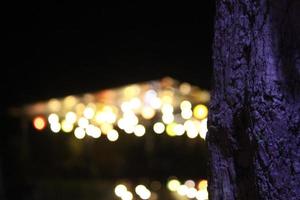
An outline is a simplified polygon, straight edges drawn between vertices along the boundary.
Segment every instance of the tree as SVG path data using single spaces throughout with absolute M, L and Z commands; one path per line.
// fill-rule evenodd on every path
M 211 200 L 256 199 L 272 199 L 293 200 L 300 199 L 300 50 L 300 2 L 296 0 L 216 0 L 215 30 L 213 50 L 214 74 L 214 86 L 210 108 L 209 125 L 209 132 L 207 136 L 207 143 L 209 151 L 209 191 Z

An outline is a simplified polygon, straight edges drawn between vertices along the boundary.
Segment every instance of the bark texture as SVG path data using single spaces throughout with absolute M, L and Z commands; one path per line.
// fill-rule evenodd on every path
M 300 200 L 300 194 L 300 47 L 300 1 L 296 0 L 217 0 L 216 7 L 214 47 L 214 86 L 210 108 L 209 123 L 209 132 L 206 137 L 209 151 L 209 190 L 210 200 L 258 199 L 269 200 Z

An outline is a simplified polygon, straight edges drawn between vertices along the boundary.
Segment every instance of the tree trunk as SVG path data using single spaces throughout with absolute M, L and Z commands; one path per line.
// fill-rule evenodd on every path
M 300 200 L 300 50 L 300 1 L 293 0 L 217 0 L 216 7 L 214 47 L 213 45 L 214 54 L 213 58 L 214 64 L 214 86 L 210 108 L 209 125 L 209 132 L 207 136 L 207 141 L 209 152 L 209 190 L 210 200 L 257 199 Z

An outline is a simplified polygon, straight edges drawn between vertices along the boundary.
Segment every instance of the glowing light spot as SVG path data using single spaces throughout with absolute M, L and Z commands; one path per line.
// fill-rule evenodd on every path
M 133 126 L 126 126 L 124 129 L 124 131 L 128 134 L 132 134 L 134 131 L 135 127 Z
M 84 117 L 86 117 L 88 119 L 92 119 L 95 113 L 94 109 L 90 107 L 89 107 L 85 108 L 85 109 L 83 113 Z
M 171 123 L 167 125 L 166 129 L 166 133 L 170 136 L 176 136 L 175 128 L 177 124 L 175 123 Z
M 133 196 L 131 192 L 130 191 L 126 191 L 122 197 L 121 196 L 122 200 L 132 200 L 133 198 Z
M 86 134 L 94 138 L 99 138 L 101 136 L 101 132 L 99 128 L 93 125 L 88 125 L 86 129 Z
M 85 132 L 83 128 L 79 127 L 77 127 L 74 132 L 75 137 L 78 139 L 83 139 L 85 136 Z
M 131 111 L 131 107 L 129 102 L 123 102 L 121 105 L 121 109 L 124 113 L 129 112 Z
M 197 195 L 197 190 L 194 188 L 188 188 L 186 196 L 191 199 L 195 198 Z
M 143 108 L 141 114 L 143 117 L 143 118 L 148 119 L 150 119 L 154 117 L 155 115 L 155 110 L 152 108 L 147 106 Z
M 180 106 L 181 110 L 190 110 L 192 107 L 192 105 L 189 101 L 185 100 L 181 102 Z
M 151 192 L 143 185 L 139 185 L 135 187 L 135 191 L 137 195 L 138 194 L 139 195 L 141 199 L 145 200 L 150 198 L 151 196 Z
M 114 130 L 110 130 L 107 134 L 107 137 L 109 141 L 113 142 L 118 140 L 119 136 L 119 134 L 116 130 L 112 129 Z
M 208 192 L 203 190 L 201 190 L 197 192 L 196 197 L 197 200 L 208 200 Z
M 170 191 L 175 191 L 173 192 L 177 191 L 180 186 L 181 185 L 179 181 L 175 179 L 173 179 L 169 181 L 168 180 L 167 187 Z
M 52 123 L 50 124 L 50 128 L 52 132 L 57 133 L 61 130 L 61 126 L 60 123 L 56 122 L 58 123 Z
M 188 191 L 188 187 L 185 185 L 181 185 L 179 186 L 177 191 L 179 195 L 184 196 L 186 195 Z
M 152 90 L 149 90 L 145 93 L 144 98 L 144 100 L 145 102 L 150 104 L 152 100 L 157 98 L 157 94 L 156 91 L 155 91 L 151 89 Z
M 73 112 L 69 112 L 67 113 L 65 118 L 68 123 L 75 123 L 77 119 L 77 115 Z
M 68 108 L 72 108 L 74 105 L 75 107 L 75 105 L 77 101 L 76 97 L 72 96 L 67 96 L 64 100 L 64 106 Z
M 59 118 L 57 114 L 52 113 L 52 115 L 51 113 L 48 117 L 48 122 L 51 124 L 58 123 L 59 122 Z
M 171 112 L 171 114 L 163 114 L 162 119 L 162 120 L 165 124 L 169 124 L 173 122 L 174 120 L 174 116 Z
M 182 118 L 185 119 L 190 119 L 191 118 L 193 114 L 192 110 L 183 110 L 181 113 Z
M 73 124 L 68 122 L 65 120 L 63 120 L 61 124 L 62 130 L 67 133 L 71 132 L 73 129 Z
M 116 186 L 114 190 L 116 196 L 121 197 L 127 192 L 127 187 L 125 185 L 121 184 L 120 184 Z
M 200 122 L 199 130 L 199 134 L 201 138 L 205 140 L 208 129 L 207 128 L 207 118 L 206 118 Z
M 178 137 L 179 136 L 180 136 L 184 134 L 185 133 L 185 129 L 183 125 L 179 124 L 176 124 L 174 127 L 174 131 Z
M 137 85 L 129 85 L 131 86 L 127 86 L 123 91 L 124 96 L 128 99 L 129 98 L 136 96 L 140 93 L 140 87 Z
M 141 105 L 141 100 L 140 99 L 136 97 L 136 98 L 131 99 L 129 103 L 130 108 L 133 109 L 138 109 Z
M 154 132 L 158 134 L 162 134 L 165 130 L 165 125 L 163 124 L 164 123 L 158 122 L 154 124 L 153 128 Z
M 104 123 L 100 125 L 102 126 L 100 127 L 102 132 L 105 134 L 106 134 L 111 130 L 113 129 L 113 125 L 108 123 Z
M 194 109 L 194 115 L 196 118 L 201 120 L 207 117 L 208 113 L 208 110 L 206 106 L 201 104 L 197 105 Z
M 208 186 L 207 180 L 201 180 L 198 184 L 197 188 L 198 186 L 198 190 L 207 190 L 207 186 Z
M 78 125 L 83 128 L 86 128 L 87 127 L 89 123 L 88 119 L 87 119 L 83 117 L 81 117 L 78 121 Z
M 184 124 L 185 129 L 187 133 L 187 136 L 192 139 L 196 138 L 198 135 L 198 131 L 196 126 L 193 121 L 189 120 L 187 120 Z
M 162 113 L 164 114 L 168 114 L 173 113 L 174 109 L 172 105 L 170 104 L 164 104 L 162 107 Z
M 133 126 L 138 124 L 138 120 L 139 121 L 137 116 L 132 112 L 126 112 L 125 114 L 124 112 L 123 119 L 125 120 L 124 125 L 127 126 Z
M 151 107 L 155 109 L 159 109 L 161 106 L 161 102 L 159 98 L 158 97 L 154 97 L 156 98 L 151 99 L 150 103 L 149 103 Z
M 144 126 L 140 124 L 136 126 L 135 125 L 134 131 L 134 135 L 138 137 L 142 137 L 145 133 L 146 131 Z
M 39 117 L 34 118 L 33 123 L 33 125 L 35 129 L 40 131 L 44 129 L 46 126 L 46 120 L 42 117 L 39 116 Z
M 180 92 L 185 95 L 189 94 L 191 91 L 191 85 L 188 83 L 182 83 L 179 88 Z
M 192 180 L 188 180 L 184 183 L 187 187 L 191 188 L 195 187 L 195 182 Z
M 55 99 L 51 99 L 48 103 L 48 107 L 51 113 L 52 112 L 58 112 L 61 108 L 61 104 L 59 100 Z
M 210 93 L 207 91 L 201 91 L 200 95 L 199 96 L 199 101 L 206 103 L 206 102 L 210 101 Z

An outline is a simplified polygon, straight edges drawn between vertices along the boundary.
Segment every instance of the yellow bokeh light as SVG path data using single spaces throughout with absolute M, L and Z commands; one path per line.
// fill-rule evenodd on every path
M 73 129 L 73 124 L 68 122 L 65 120 L 63 120 L 61 124 L 61 127 L 64 132 L 68 133 L 72 131 Z
M 64 99 L 63 103 L 64 101 L 64 106 L 68 108 L 72 108 L 74 105 L 75 107 L 75 105 L 77 101 L 76 97 L 72 96 L 68 96 Z
M 112 129 L 114 130 L 110 130 L 107 134 L 107 137 L 109 141 L 113 142 L 118 140 L 119 136 L 119 134 L 116 130 Z
M 175 123 L 171 123 L 167 125 L 166 129 L 166 133 L 170 136 L 176 136 L 175 128 L 177 124 Z
M 152 108 L 148 106 L 147 106 L 143 108 L 141 114 L 143 117 L 143 118 L 148 119 L 152 119 L 155 115 L 155 110 Z
M 208 113 L 208 109 L 205 105 L 201 104 L 197 105 L 194 109 L 194 113 L 193 111 L 195 118 L 196 118 L 201 120 L 207 117 Z
M 144 126 L 140 124 L 138 126 L 137 124 L 134 128 L 134 135 L 138 137 L 143 137 L 141 136 L 145 135 L 146 130 Z
M 198 96 L 200 101 L 202 102 L 206 102 L 205 103 L 209 101 L 210 101 L 210 93 L 207 91 L 201 91 L 199 96 Z
M 198 190 L 207 190 L 208 183 L 207 180 L 201 180 L 198 184 L 197 188 L 198 186 Z
M 158 134 L 162 134 L 165 130 L 165 125 L 163 124 L 164 123 L 158 122 L 154 124 L 153 128 L 154 132 Z
M 127 86 L 123 91 L 123 93 L 126 99 L 127 97 L 127 99 L 135 96 L 136 96 L 140 93 L 140 89 L 139 85 L 134 84 L 134 85 Z
M 75 137 L 78 139 L 82 139 L 85 137 L 85 133 L 86 134 L 84 129 L 80 127 L 77 127 L 74 132 Z
M 51 112 L 58 112 L 61 108 L 61 104 L 59 100 L 55 99 L 51 99 L 51 101 L 50 99 L 48 103 L 48 107 L 50 111 Z
M 35 129 L 39 130 L 43 130 L 46 126 L 46 120 L 42 117 L 39 116 L 39 117 L 34 118 L 33 121 L 33 125 Z
M 182 83 L 179 88 L 180 92 L 185 95 L 189 94 L 191 91 L 191 85 L 188 83 Z
M 169 180 L 167 184 L 167 187 L 169 190 L 174 192 L 177 191 L 181 184 L 180 183 L 177 179 L 171 179 L 173 180 Z
M 102 125 L 101 123 L 100 129 L 101 127 L 101 131 L 105 134 L 106 134 L 111 130 L 113 129 L 113 125 L 108 123 L 103 123 Z
M 86 106 L 82 103 L 80 103 L 75 106 L 75 110 L 78 115 L 82 115 L 84 111 L 85 107 Z

